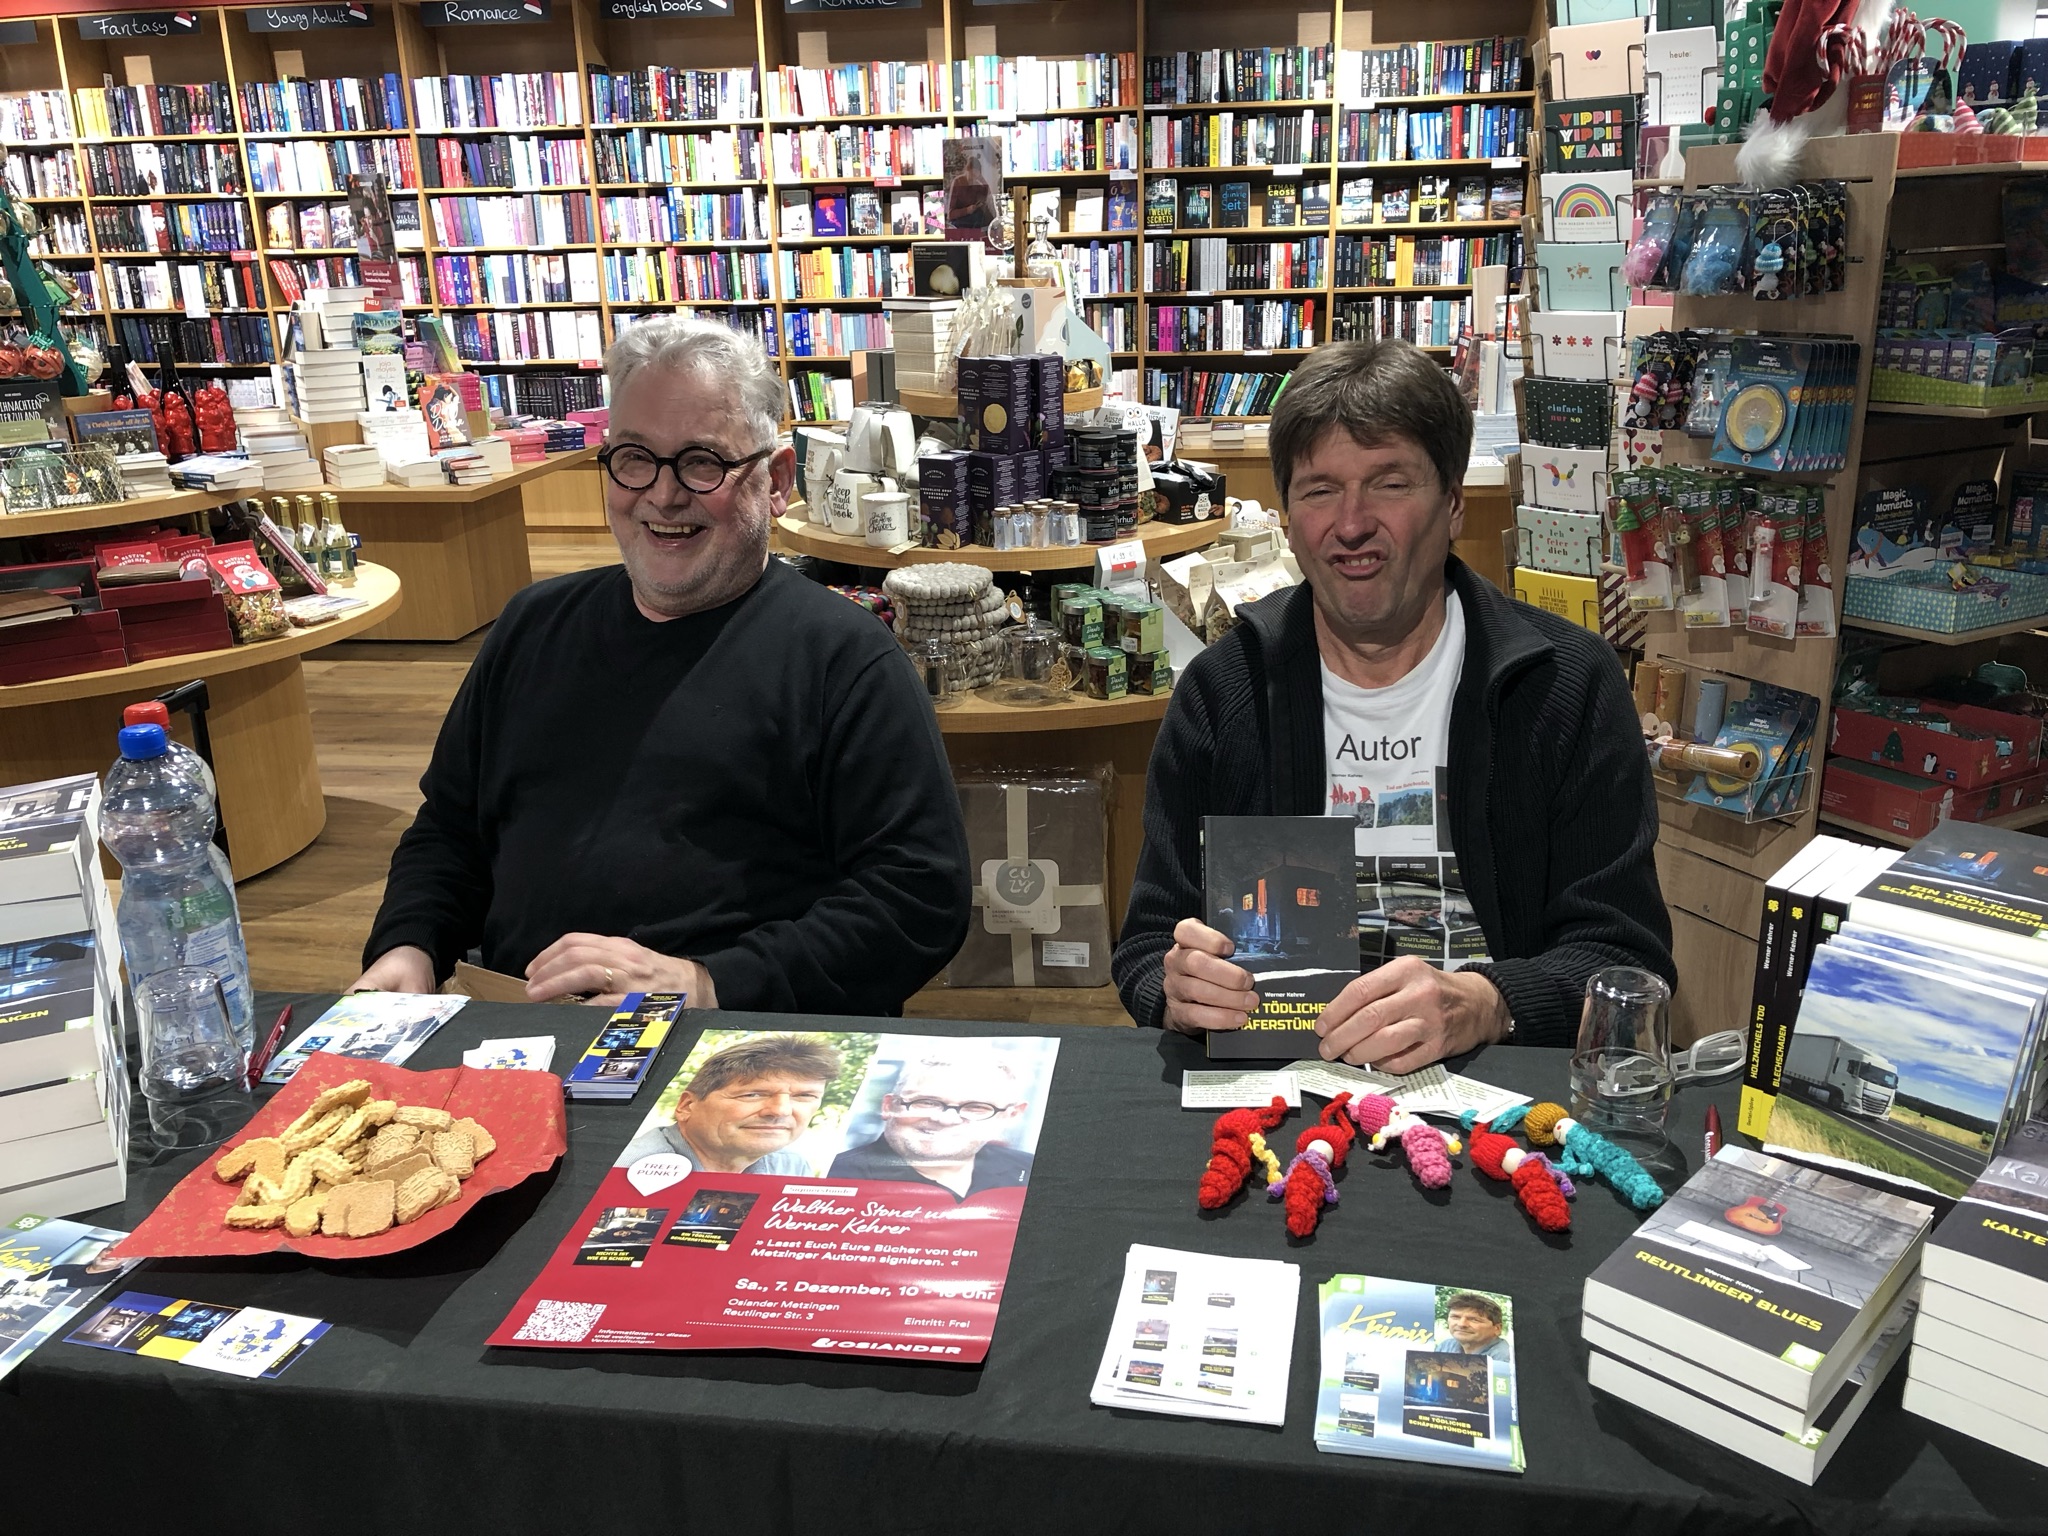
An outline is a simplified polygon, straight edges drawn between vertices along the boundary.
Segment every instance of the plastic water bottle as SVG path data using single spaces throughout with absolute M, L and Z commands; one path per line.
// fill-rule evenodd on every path
M 209 802 L 218 806 L 216 781 L 211 768 L 199 753 L 169 735 L 169 715 L 167 706 L 159 701 L 150 700 L 128 704 L 123 709 L 123 726 L 154 724 L 164 729 L 166 736 L 166 756 L 200 778 Z M 221 880 L 232 889 L 234 881 L 229 860 L 218 844 L 210 842 L 209 858 Z
M 101 836 L 124 870 L 117 922 L 131 986 L 160 971 L 189 966 L 212 972 L 219 979 L 235 1034 L 245 1051 L 253 1047 L 253 998 L 244 938 L 234 891 L 210 857 L 216 806 L 202 779 L 167 751 L 167 736 L 159 725 L 125 726 L 118 735 L 121 754 L 106 777 Z

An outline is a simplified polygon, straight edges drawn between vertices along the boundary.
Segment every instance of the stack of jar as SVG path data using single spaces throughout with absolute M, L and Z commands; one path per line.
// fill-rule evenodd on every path
M 1158 602 L 1079 584 L 1061 584 L 1052 588 L 1052 605 L 1062 637 L 1062 658 L 1068 686 L 1095 699 L 1113 699 L 1132 694 L 1163 694 L 1173 687 L 1173 667 L 1164 636 L 1164 611 Z
M 989 570 L 963 562 L 906 566 L 888 574 L 883 589 L 894 604 L 896 636 L 907 651 L 922 663 L 928 652 L 928 642 L 939 640 L 949 655 L 948 681 L 953 689 L 971 690 L 992 683 L 1002 671 L 1003 645 L 998 631 L 1006 615 L 1005 595 L 995 587 Z

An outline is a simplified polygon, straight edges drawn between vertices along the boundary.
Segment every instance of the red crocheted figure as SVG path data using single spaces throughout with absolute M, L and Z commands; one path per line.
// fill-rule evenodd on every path
M 1255 1158 L 1267 1167 L 1269 1183 L 1278 1175 L 1278 1160 L 1265 1146 L 1263 1133 L 1276 1127 L 1286 1115 L 1286 1100 L 1276 1094 L 1266 1108 L 1241 1108 L 1228 1111 L 1217 1119 L 1212 1136 L 1212 1156 L 1198 1188 L 1198 1204 L 1205 1209 L 1217 1209 L 1227 1204 L 1246 1183 Z
M 1551 1167 L 1544 1156 L 1524 1150 L 1511 1137 L 1492 1131 L 1490 1122 L 1477 1128 L 1471 1135 L 1469 1150 L 1473 1165 L 1490 1178 L 1511 1183 L 1517 1201 L 1543 1231 L 1556 1232 L 1569 1231 L 1572 1216 L 1565 1197 L 1571 1185 Z
M 1323 1206 L 1337 1203 L 1339 1196 L 1334 1179 L 1334 1170 L 1343 1166 L 1356 1133 L 1347 1110 L 1350 1094 L 1339 1094 L 1325 1109 L 1318 1122 L 1298 1133 L 1297 1152 L 1282 1181 L 1268 1186 L 1268 1197 L 1283 1199 L 1288 1230 L 1297 1237 L 1309 1237 L 1315 1232 Z

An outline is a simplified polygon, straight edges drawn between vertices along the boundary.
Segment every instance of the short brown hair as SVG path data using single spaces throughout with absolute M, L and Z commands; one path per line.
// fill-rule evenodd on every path
M 1294 372 L 1274 408 L 1269 437 L 1270 463 L 1283 509 L 1295 468 L 1332 427 L 1342 429 L 1363 446 L 1382 446 L 1394 437 L 1409 437 L 1424 449 L 1446 488 L 1461 484 L 1469 459 L 1473 433 L 1473 416 L 1445 370 L 1412 344 L 1396 337 L 1379 340 L 1336 342 L 1318 347 Z
M 1446 1304 L 1445 1315 L 1447 1319 L 1450 1313 L 1457 1310 L 1477 1312 L 1487 1317 L 1497 1330 L 1503 1326 L 1502 1310 L 1498 1303 L 1489 1297 L 1478 1293 L 1466 1292 L 1452 1296 Z
M 834 1046 L 819 1037 L 785 1034 L 765 1036 L 742 1041 L 716 1052 L 703 1063 L 684 1091 L 700 1098 L 731 1084 L 751 1081 L 778 1072 L 793 1077 L 830 1083 L 839 1073 L 843 1062 Z

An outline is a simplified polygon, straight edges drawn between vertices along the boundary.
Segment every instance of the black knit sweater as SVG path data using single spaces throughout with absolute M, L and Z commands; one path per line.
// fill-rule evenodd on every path
M 1602 967 L 1635 964 L 1675 981 L 1670 927 L 1652 858 L 1658 823 L 1651 777 L 1623 672 L 1606 642 L 1573 624 L 1507 598 L 1453 556 L 1446 573 L 1465 610 L 1467 651 L 1449 722 L 1447 814 L 1451 841 L 1491 958 L 1483 968 L 1510 1006 L 1519 1044 L 1573 1043 L 1586 979 Z M 1173 696 L 1150 760 L 1145 806 L 1145 841 L 1113 968 L 1123 1001 L 1140 1025 L 1162 1024 L 1163 966 L 1177 921 L 1203 912 L 1201 825 L 1207 815 L 1316 815 L 1327 814 L 1321 678 L 1310 590 L 1304 584 L 1246 606 L 1240 625 L 1189 665 Z

